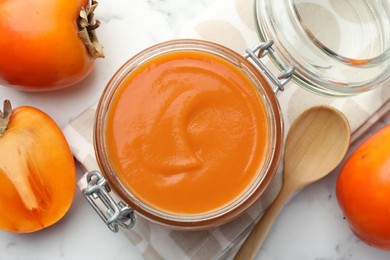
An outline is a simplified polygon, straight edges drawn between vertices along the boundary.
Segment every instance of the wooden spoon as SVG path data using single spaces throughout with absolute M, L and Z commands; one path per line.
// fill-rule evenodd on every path
M 344 157 L 348 149 L 350 141 L 350 128 L 347 120 L 343 114 L 334 108 L 327 106 L 319 106 L 308 109 L 299 116 L 292 125 L 287 136 L 284 155 L 284 182 L 279 194 L 274 201 L 266 211 L 263 216 L 246 239 L 234 259 L 253 259 L 264 241 L 274 222 L 279 213 L 291 194 L 316 181 L 330 173 L 341 161 Z

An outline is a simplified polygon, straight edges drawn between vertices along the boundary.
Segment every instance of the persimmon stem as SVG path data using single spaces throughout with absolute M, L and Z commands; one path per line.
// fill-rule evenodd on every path
M 82 8 L 80 12 L 79 18 L 78 20 L 79 36 L 85 45 L 90 55 L 94 58 L 104 58 L 103 47 L 99 42 L 97 37 L 95 31 L 100 25 L 100 21 L 94 19 L 94 12 L 98 4 L 97 0 L 92 0 L 90 4 L 86 7 Z
M 9 121 L 11 117 L 12 113 L 12 108 L 10 100 L 4 100 L 3 107 L 3 111 L 0 110 L 0 137 L 2 137 L 5 133 L 8 128 Z

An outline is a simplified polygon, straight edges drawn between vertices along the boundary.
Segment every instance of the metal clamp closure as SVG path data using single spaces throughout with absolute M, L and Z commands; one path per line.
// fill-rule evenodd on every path
M 276 95 L 278 91 L 283 91 L 285 86 L 291 79 L 293 75 L 295 70 L 295 66 L 285 66 L 281 74 L 276 78 L 268 68 L 260 59 L 270 53 L 274 52 L 272 46 L 274 42 L 271 39 L 270 41 L 264 42 L 259 43 L 254 49 L 247 49 L 244 55 L 245 59 L 251 58 L 254 63 L 260 67 L 260 68 L 274 85 L 277 86 L 273 90 Z M 258 53 L 256 56 L 256 51 Z
M 131 229 L 134 225 L 136 220 L 132 209 L 122 201 L 116 202 L 110 194 L 111 190 L 108 185 L 106 180 L 99 171 L 92 171 L 87 173 L 87 182 L 88 186 L 81 190 L 88 201 L 93 207 L 98 214 L 110 229 L 110 230 L 114 232 L 118 232 L 120 226 L 125 229 Z

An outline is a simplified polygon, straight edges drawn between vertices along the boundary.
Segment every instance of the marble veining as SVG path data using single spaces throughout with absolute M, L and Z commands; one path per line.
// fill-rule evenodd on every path
M 174 0 L 148 0 L 147 3 L 151 9 L 157 12 L 161 13 L 165 20 L 172 30 L 173 32 L 177 32 L 182 29 L 182 26 L 192 19 L 200 12 L 215 1 L 211 0 L 196 0 L 198 1 L 184 0 L 180 1 Z

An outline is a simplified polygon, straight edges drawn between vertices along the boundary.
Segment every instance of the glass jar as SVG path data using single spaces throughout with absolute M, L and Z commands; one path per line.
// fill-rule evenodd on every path
M 271 59 L 279 69 L 284 69 L 285 63 L 295 67 L 295 72 L 292 80 L 300 86 L 316 93 L 334 96 L 345 96 L 358 94 L 376 87 L 390 76 L 390 1 L 353 0 L 255 0 L 255 12 L 259 37 L 262 42 L 273 41 L 275 51 L 270 53 Z
M 117 231 L 119 226 L 129 227 L 133 225 L 134 219 L 132 209 L 138 215 L 150 221 L 176 229 L 201 229 L 215 227 L 232 220 L 244 212 L 255 203 L 268 187 L 278 168 L 282 150 L 283 134 L 283 123 L 279 106 L 274 91 L 251 61 L 223 46 L 208 42 L 195 40 L 175 40 L 156 45 L 143 51 L 131 59 L 120 68 L 111 79 L 102 95 L 98 105 L 94 131 L 94 141 L 97 160 L 102 173 L 92 172 L 88 175 L 88 188 L 84 189 L 84 193 L 103 219 L 112 230 Z M 107 136 L 108 130 L 108 122 L 114 101 L 126 87 L 125 82 L 136 74 L 140 67 L 147 66 L 147 70 L 157 69 L 154 61 L 167 54 L 178 53 L 179 56 L 188 51 L 206 53 L 216 58 L 221 59 L 241 71 L 253 85 L 259 102 L 264 103 L 267 124 L 265 124 L 268 142 L 262 163 L 257 166 L 255 176 L 241 193 L 227 204 L 210 211 L 190 214 L 173 213 L 162 209 L 146 202 L 143 198 L 126 186 L 125 180 L 118 173 L 113 162 L 113 155 L 108 148 L 110 140 Z M 122 202 L 116 203 L 108 193 L 112 188 Z M 103 201 L 103 208 L 97 205 L 96 199 Z M 224 79 L 225 75 L 215 75 Z M 104 179 L 108 182 L 110 188 L 108 188 Z M 170 137 L 161 136 L 162 140 Z M 169 87 L 176 88 L 175 84 Z M 223 186 L 220 190 L 223 195 Z M 176 194 L 180 197 L 184 194 Z

